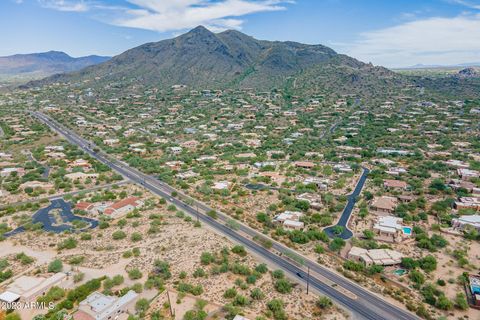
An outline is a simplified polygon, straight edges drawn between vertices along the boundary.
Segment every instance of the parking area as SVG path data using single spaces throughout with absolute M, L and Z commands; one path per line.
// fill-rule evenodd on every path
M 71 209 L 71 204 L 63 199 L 59 198 L 57 199 L 52 199 L 50 205 L 37 211 L 32 217 L 32 224 L 41 223 L 45 231 L 49 232 L 60 233 L 65 231 L 69 231 L 73 232 L 88 229 L 92 229 L 98 226 L 98 221 L 96 220 L 80 216 L 74 215 Z M 4 234 L 5 237 L 9 237 L 19 233 L 25 231 L 25 227 L 20 227 L 16 229 Z M 87 225 L 82 229 L 76 229 L 71 223 L 77 220 L 84 221 Z M 58 212 L 58 215 L 54 214 Z

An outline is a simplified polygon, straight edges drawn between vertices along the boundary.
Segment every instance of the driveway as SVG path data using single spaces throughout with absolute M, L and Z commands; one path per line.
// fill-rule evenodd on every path
M 89 225 L 86 229 L 92 229 L 98 226 L 98 221 L 96 220 L 80 216 L 73 215 L 71 208 L 71 204 L 67 202 L 61 198 L 52 199 L 50 205 L 37 211 L 32 217 L 32 223 L 41 223 L 45 231 L 49 232 L 60 233 L 66 231 L 77 231 L 69 224 L 75 220 L 79 220 L 84 221 Z M 49 212 L 54 209 L 61 209 L 59 214 L 63 224 L 56 224 L 53 215 Z M 5 237 L 9 237 L 24 231 L 26 229 L 22 226 L 4 234 Z
M 367 178 L 369 171 L 367 168 L 363 168 L 362 174 L 354 190 L 348 197 L 347 203 L 343 211 L 341 216 L 336 225 L 330 226 L 324 229 L 328 236 L 332 238 L 338 237 L 345 240 L 350 239 L 354 234 L 349 230 L 347 226 L 354 207 L 358 196 L 359 196 L 363 188 Z M 335 226 L 339 226 L 343 228 L 342 233 L 338 234 L 334 232 L 335 230 Z

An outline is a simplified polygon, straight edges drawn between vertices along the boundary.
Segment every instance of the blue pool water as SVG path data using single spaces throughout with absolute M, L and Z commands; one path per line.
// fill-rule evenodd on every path
M 399 276 L 400 276 L 404 275 L 406 272 L 406 270 L 404 269 L 398 269 L 392 272 L 396 275 Z
M 480 294 L 480 286 L 476 285 L 471 285 L 471 289 L 472 293 L 476 294 Z
M 403 227 L 403 233 L 407 235 L 411 235 L 412 233 L 412 228 L 410 227 Z

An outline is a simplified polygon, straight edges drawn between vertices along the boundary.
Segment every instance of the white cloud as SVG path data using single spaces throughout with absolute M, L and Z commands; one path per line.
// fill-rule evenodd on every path
M 414 65 L 418 63 L 425 64 L 438 64 L 447 65 L 480 61 L 480 14 L 469 14 L 450 18 L 444 17 L 432 17 L 408 22 L 384 29 L 369 32 L 361 33 L 359 39 L 350 45 L 345 45 L 342 51 L 363 61 L 370 61 L 378 65 L 393 67 Z
M 478 1 L 472 0 L 474 1 L 460 0 L 449 0 L 453 3 L 457 4 L 473 9 L 480 10 L 480 3 Z
M 207 0 L 166 0 L 162 1 L 154 0 L 126 0 L 136 7 L 125 11 L 123 17 L 116 19 L 110 23 L 115 25 L 156 31 L 160 32 L 181 30 L 195 27 L 199 25 L 203 25 L 214 31 L 219 31 L 233 28 L 237 29 L 241 28 L 243 20 L 237 18 L 250 14 L 260 12 L 284 10 L 286 8 L 281 4 L 292 3 L 292 1 L 270 0 L 223 0 L 219 1 Z
M 285 4 L 293 4 L 295 0 L 124 0 L 127 4 L 123 6 L 113 5 L 104 0 L 37 0 L 42 7 L 63 11 L 83 12 L 90 11 L 93 16 L 101 17 L 102 21 L 112 25 L 142 29 L 161 32 L 172 31 L 181 31 L 195 27 L 199 25 L 203 25 L 213 31 L 220 31 L 228 29 L 240 29 L 244 21 L 241 17 L 250 14 L 262 12 L 285 10 Z
M 85 1 L 81 0 L 38 0 L 39 3 L 42 7 L 55 10 L 69 12 L 84 12 L 89 11 L 90 7 Z

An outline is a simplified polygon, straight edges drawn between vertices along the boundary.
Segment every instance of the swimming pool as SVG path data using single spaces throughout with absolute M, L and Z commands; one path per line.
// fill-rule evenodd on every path
M 403 227 L 403 233 L 407 235 L 411 235 L 412 233 L 412 228 L 410 227 Z
M 400 276 L 404 275 L 407 271 L 404 269 L 397 269 L 393 271 L 394 274 L 398 276 Z
M 474 294 L 480 294 L 480 286 L 478 285 L 471 285 L 471 292 Z

